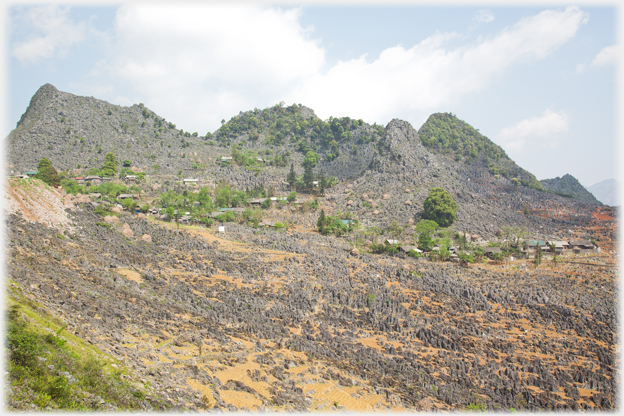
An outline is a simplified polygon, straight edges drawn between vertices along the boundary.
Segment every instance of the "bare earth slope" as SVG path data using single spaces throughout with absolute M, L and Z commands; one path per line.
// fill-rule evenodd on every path
M 60 230 L 8 215 L 9 276 L 24 292 L 67 323 L 67 330 L 123 361 L 180 409 L 369 410 L 417 410 L 483 408 L 492 410 L 585 409 L 614 409 L 618 362 L 617 271 L 611 238 L 615 219 L 606 213 L 595 213 L 584 228 L 605 237 L 603 253 L 565 256 L 565 263 L 554 265 L 547 259 L 538 270 L 518 262 L 502 265 L 487 263 L 463 268 L 453 264 L 422 262 L 409 258 L 349 254 L 347 241 L 310 232 L 282 232 L 231 225 L 227 236 L 204 238 L 205 229 L 185 229 L 124 213 L 119 224 L 127 224 L 134 236 L 124 237 L 121 225 L 96 225 L 102 220 L 86 206 L 69 214 L 76 227 L 59 238 Z

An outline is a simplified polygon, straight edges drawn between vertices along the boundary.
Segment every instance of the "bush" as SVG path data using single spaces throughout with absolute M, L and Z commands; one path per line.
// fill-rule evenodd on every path
M 282 223 L 278 222 L 277 221 L 274 225 L 274 229 L 275 228 L 279 230 L 285 227 L 284 226 Z
M 262 202 L 261 207 L 264 209 L 270 209 L 272 206 L 272 200 L 269 198 L 267 198 Z
M 126 198 L 122 200 L 122 204 L 123 208 L 128 210 L 132 212 L 136 208 L 137 204 L 132 198 Z

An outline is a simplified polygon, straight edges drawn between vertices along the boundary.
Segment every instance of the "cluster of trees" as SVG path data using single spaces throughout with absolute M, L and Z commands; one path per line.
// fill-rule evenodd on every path
M 325 214 L 325 211 L 322 209 L 319 217 L 317 221 L 317 227 L 319 231 L 322 235 L 332 235 L 341 236 L 354 229 L 359 225 L 359 221 L 352 219 L 347 219 L 347 224 L 344 223 L 340 215 L 330 216 Z
M 286 181 L 292 189 L 310 192 L 318 191 L 319 195 L 324 195 L 325 191 L 326 190 L 336 185 L 339 181 L 333 176 L 327 177 L 322 168 L 318 175 L 315 175 L 313 169 L 318 162 L 318 154 L 310 151 L 304 160 L 303 164 L 304 170 L 304 174 L 300 176 L 297 176 L 292 163 L 288 175 L 287 173 Z M 315 187 L 314 182 L 318 182 L 318 187 Z
M 229 146 L 233 138 L 246 134 L 249 141 L 257 141 L 262 133 L 264 137 L 263 144 L 271 146 L 281 146 L 287 142 L 296 144 L 296 150 L 306 156 L 310 150 L 318 153 L 322 149 L 326 159 L 330 161 L 339 156 L 341 145 L 353 141 L 357 137 L 357 144 L 373 142 L 384 135 L 384 127 L 376 124 L 366 127 L 362 119 L 356 120 L 348 117 L 336 118 L 332 117 L 326 122 L 317 118 L 303 118 L 301 104 L 295 104 L 285 107 L 283 102 L 272 107 L 262 110 L 255 109 L 231 118 L 228 122 L 222 121 L 222 125 L 216 133 L 217 140 L 221 146 Z

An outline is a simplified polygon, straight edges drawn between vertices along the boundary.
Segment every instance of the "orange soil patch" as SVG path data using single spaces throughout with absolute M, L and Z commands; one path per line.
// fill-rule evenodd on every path
M 117 269 L 116 272 L 124 276 L 128 279 L 134 281 L 140 285 L 143 281 L 141 274 L 133 270 L 125 269 Z
M 247 392 L 240 391 L 226 390 L 220 390 L 220 395 L 223 401 L 236 407 L 239 409 L 243 407 L 253 410 L 258 407 L 262 405 L 262 401 L 256 398 L 251 394 Z

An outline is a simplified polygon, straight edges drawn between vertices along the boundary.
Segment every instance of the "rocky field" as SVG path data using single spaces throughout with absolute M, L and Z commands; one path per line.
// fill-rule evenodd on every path
M 175 409 L 274 410 L 466 410 L 617 409 L 619 333 L 616 246 L 613 240 L 617 224 L 613 214 L 604 211 L 578 216 L 579 212 L 546 206 L 538 213 L 546 225 L 569 220 L 572 234 L 593 233 L 603 252 L 568 256 L 556 266 L 547 258 L 539 268 L 519 261 L 501 264 L 485 263 L 467 266 L 365 254 L 351 255 L 347 239 L 323 236 L 300 227 L 287 233 L 228 224 L 226 236 L 206 228 L 182 227 L 124 213 L 117 224 L 103 223 L 88 204 L 77 204 L 68 214 L 73 227 L 51 228 L 21 212 L 7 216 L 8 271 L 11 293 L 40 304 L 39 312 L 54 315 L 67 324 L 66 331 L 89 342 L 109 356 L 111 361 L 128 366 L 146 389 L 163 398 Z M 8 407 L 21 409 L 24 403 L 13 403 L 9 392 Z

